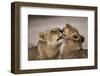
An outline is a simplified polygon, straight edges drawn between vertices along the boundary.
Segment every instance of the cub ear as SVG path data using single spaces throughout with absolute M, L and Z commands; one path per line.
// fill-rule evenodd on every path
M 72 26 L 70 24 L 66 24 L 66 27 L 70 28 Z
M 68 29 L 73 27 L 69 24 L 66 24 L 64 28 L 63 26 L 63 30 L 68 28 Z
M 44 32 L 39 32 L 39 39 L 42 41 L 46 41 L 46 33 Z
M 80 39 L 82 43 L 86 40 L 85 39 L 84 36 L 80 36 Z

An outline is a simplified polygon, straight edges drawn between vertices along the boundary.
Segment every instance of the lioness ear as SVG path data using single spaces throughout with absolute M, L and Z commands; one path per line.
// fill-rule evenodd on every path
M 40 32 L 39 35 L 39 39 L 43 41 L 46 41 L 46 33 L 42 32 Z
M 39 32 L 39 37 L 42 38 L 45 36 L 44 32 Z
M 85 39 L 84 36 L 79 37 L 82 39 L 80 39 L 82 43 L 86 40 Z

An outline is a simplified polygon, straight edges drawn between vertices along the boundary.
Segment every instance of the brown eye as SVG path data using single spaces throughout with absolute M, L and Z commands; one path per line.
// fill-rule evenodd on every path
M 78 41 L 80 38 L 79 34 L 75 33 L 73 33 L 71 37 L 73 40 Z
M 77 39 L 79 37 L 76 35 L 74 35 L 73 38 Z

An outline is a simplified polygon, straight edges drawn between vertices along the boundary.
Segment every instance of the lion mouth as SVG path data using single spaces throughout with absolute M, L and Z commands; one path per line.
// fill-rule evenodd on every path
M 57 41 L 62 40 L 64 38 L 62 36 L 58 38 Z

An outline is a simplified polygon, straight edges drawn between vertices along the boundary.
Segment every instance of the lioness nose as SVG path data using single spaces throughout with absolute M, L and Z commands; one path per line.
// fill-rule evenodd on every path
M 60 29 L 59 32 L 63 33 L 63 30 Z

